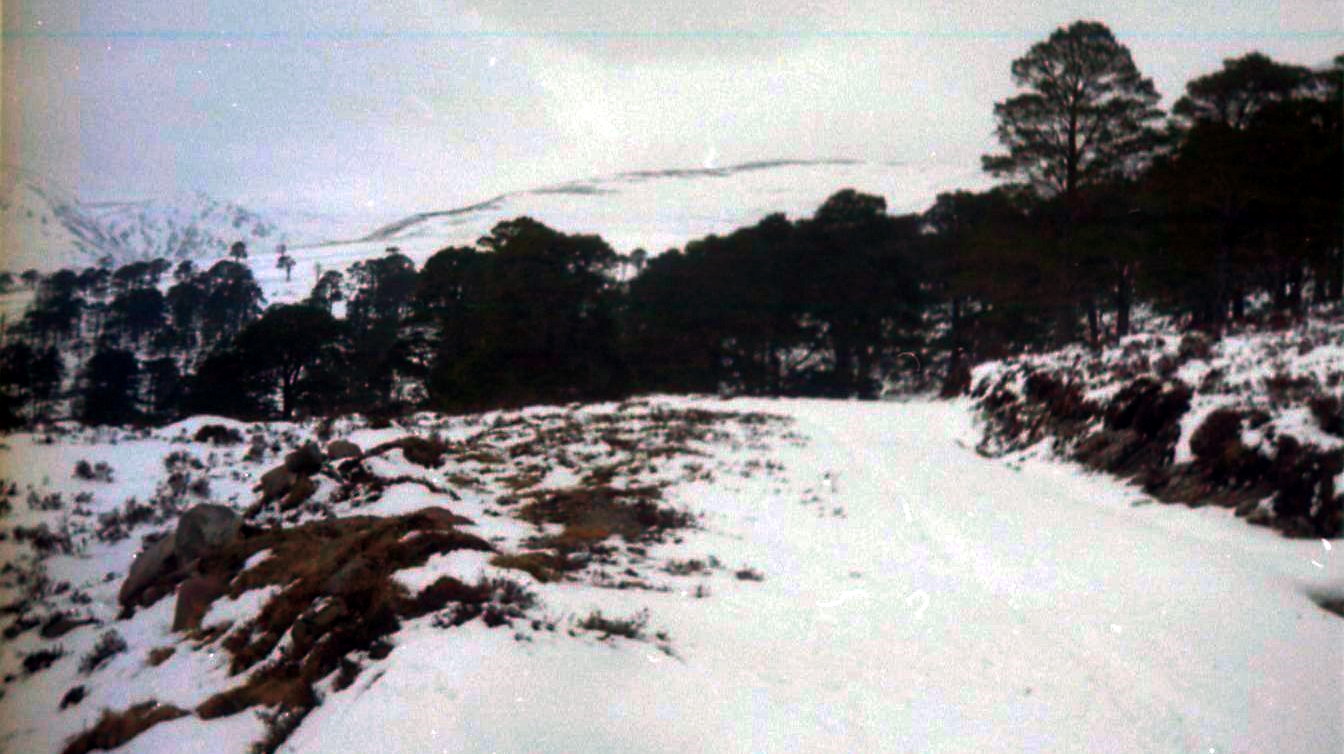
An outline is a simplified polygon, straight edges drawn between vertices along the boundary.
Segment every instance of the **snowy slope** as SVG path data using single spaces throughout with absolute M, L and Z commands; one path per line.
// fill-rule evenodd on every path
M 429 504 L 444 505 L 476 522 L 467 528 L 509 552 L 538 530 L 515 517 L 512 496 L 575 484 L 577 477 L 615 460 L 661 416 L 715 410 L 714 433 L 688 433 L 654 463 L 618 465 L 612 486 L 659 485 L 668 504 L 698 515 L 698 526 L 641 549 L 615 538 L 614 562 L 591 565 L 567 581 L 540 583 L 469 553 L 452 552 L 398 577 L 413 585 L 450 573 L 465 579 L 500 572 L 525 582 L 541 601 L 531 616 L 560 630 L 469 622 L 448 629 L 426 617 L 405 622 L 385 659 L 358 658 L 366 667 L 347 689 L 323 682 L 323 701 L 298 727 L 281 751 L 1048 751 L 1325 752 L 1344 748 L 1344 621 L 1318 607 L 1311 597 L 1344 597 L 1344 564 L 1329 542 L 1284 539 L 1240 524 L 1226 510 L 1145 506 L 1137 491 L 1052 460 L 1028 460 L 1018 469 L 973 453 L 976 432 L 969 403 L 664 399 L 453 418 L 422 416 L 406 428 L 375 430 L 345 419 L 333 429 L 365 446 L 402 434 L 437 432 L 466 449 L 429 474 L 453 496 L 402 483 L 367 501 L 336 502 L 325 478 L 317 499 L 333 513 L 394 515 Z M 231 683 L 218 642 L 195 643 L 170 632 L 171 599 L 117 622 L 114 593 L 135 548 L 128 539 L 44 560 L 52 580 L 67 580 L 93 599 L 83 610 L 105 622 L 66 635 L 66 654 L 45 670 L 10 681 L 0 702 L 0 749 L 51 752 L 108 708 L 119 709 L 152 697 L 189 709 Z M 5 525 L 87 520 L 133 494 L 145 500 L 167 474 L 158 458 L 177 449 L 205 459 L 212 499 L 242 508 L 251 500 L 246 486 L 271 463 L 186 441 L 204 419 L 144 434 L 86 431 L 50 446 L 24 434 L 9 436 L 5 476 L 40 492 L 88 493 L 87 512 L 31 510 L 17 497 Z M 248 711 L 206 722 L 192 715 L 151 728 L 121 751 L 243 751 L 264 732 L 258 716 Z M 648 615 L 643 641 L 581 630 L 576 619 L 597 609 L 607 616 Z M 131 646 L 101 669 L 82 675 L 76 668 L 98 634 L 116 628 Z M 71 480 L 69 470 L 77 458 L 110 463 L 119 484 Z M 295 445 L 313 433 L 314 426 L 229 424 Z M 44 643 L 30 630 L 0 651 L 3 673 Z M 235 620 L 260 608 L 263 593 L 212 607 Z M 55 703 L 76 682 L 91 688 L 84 702 L 58 713 Z M 378 474 L 425 473 L 393 455 L 378 460 Z M 151 648 L 176 649 L 160 667 L 145 662 Z M 0 544 L 7 561 L 23 554 L 12 538 Z M 643 586 L 612 588 L 631 571 Z
M 43 272 L 96 265 L 102 257 L 111 257 L 114 264 L 158 257 L 173 259 L 203 259 L 223 256 L 233 242 L 242 241 L 256 251 L 272 251 L 278 243 L 313 243 L 344 237 L 355 230 L 335 216 L 310 213 L 286 213 L 293 229 L 270 217 L 231 202 L 219 201 L 197 191 L 166 199 L 93 203 L 85 202 L 34 173 L 10 166 L 0 166 L 0 233 L 3 239 L 0 269 L 17 272 L 33 268 Z
M 594 233 L 602 236 L 618 253 L 625 254 L 642 247 L 652 255 L 714 233 L 723 234 L 757 222 L 770 213 L 783 212 L 791 218 L 810 216 L 828 196 L 846 187 L 885 197 L 890 214 L 921 212 L 930 206 L 939 192 L 987 188 L 991 181 L 975 166 L 929 163 L 916 164 L 827 160 L 818 161 L 782 160 L 718 168 L 630 172 L 506 194 L 461 208 L 416 213 L 380 227 L 349 243 L 303 246 L 289 250 L 297 263 L 290 283 L 271 263 L 253 267 L 271 301 L 287 301 L 305 297 L 317 279 L 317 270 L 344 269 L 357 261 L 382 254 L 387 247 L 395 246 L 419 265 L 437 251 L 451 245 L 472 245 L 498 222 L 526 215 L 565 233 Z
M 117 255 L 118 262 L 161 257 L 172 260 L 205 258 L 225 255 L 233 242 L 242 241 L 252 250 L 273 250 L 277 244 L 289 242 L 287 234 L 274 223 L 247 209 L 230 202 L 220 202 L 200 192 L 171 199 L 84 204 L 82 208 L 94 218 L 121 253 Z
M 31 269 L 47 271 L 70 265 L 79 266 L 90 264 L 100 256 L 100 249 L 114 246 L 94 217 L 86 213 L 75 198 L 67 192 L 44 181 L 39 177 L 11 166 L 0 165 L 0 269 L 16 272 Z

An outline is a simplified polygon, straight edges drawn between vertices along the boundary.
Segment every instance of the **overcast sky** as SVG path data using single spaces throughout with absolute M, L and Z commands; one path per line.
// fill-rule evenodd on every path
M 439 0 L 295 3 L 247 0 L 74 3 L 9 0 L 3 4 L 3 160 L 47 175 L 87 200 L 136 198 L 194 189 L 252 203 L 404 210 L 438 209 L 468 203 L 505 191 L 626 170 L 719 165 L 766 159 L 840 157 L 877 160 L 941 160 L 975 165 L 992 143 L 992 104 L 1013 94 L 1009 63 L 1056 28 L 1083 17 L 1107 23 L 1170 104 L 1189 78 L 1218 69 L 1222 59 L 1258 49 L 1280 60 L 1317 66 L 1344 50 L 1344 0 L 1068 2 L 828 2 L 823 0 L 660 2 L 605 0 L 443 2 Z

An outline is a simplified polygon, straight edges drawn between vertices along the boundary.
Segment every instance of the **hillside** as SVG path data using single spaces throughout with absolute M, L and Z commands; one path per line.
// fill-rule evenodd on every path
M 298 263 L 288 284 L 282 272 L 265 264 L 253 268 L 271 300 L 286 301 L 305 296 L 316 281 L 316 270 L 344 269 L 357 261 L 378 255 L 393 245 L 419 265 L 445 246 L 472 245 L 500 221 L 526 215 L 566 233 L 596 233 L 622 255 L 642 247 L 652 255 L 713 233 L 725 234 L 779 211 L 793 218 L 809 215 L 828 197 L 846 186 L 885 197 L 889 214 L 925 211 L 940 191 L 984 189 L 991 180 L 975 166 L 932 163 L 885 163 L 844 160 L 775 160 L 726 167 L 630 172 L 504 194 L 466 207 L 416 213 L 375 229 L 360 238 L 346 243 L 299 246 L 289 251 Z
M 881 163 L 846 160 L 778 160 L 725 167 L 630 172 L 513 192 L 465 207 L 420 212 L 382 223 L 365 213 L 303 211 L 292 208 L 256 210 L 194 192 L 171 200 L 83 203 L 30 174 L 10 171 L 4 193 L 6 268 L 17 272 L 31 267 L 48 272 L 64 267 L 83 268 L 110 254 L 117 264 L 159 256 L 208 263 L 225 255 L 233 241 L 244 240 L 252 254 L 252 267 L 270 302 L 290 301 L 306 296 L 317 279 L 317 268 L 343 270 L 394 245 L 418 264 L 446 245 L 472 245 L 500 221 L 526 215 L 569 233 L 598 233 L 621 254 L 642 247 L 654 254 L 712 233 L 726 233 L 778 211 L 797 218 L 811 213 L 832 193 L 847 186 L 886 197 L 890 214 L 924 211 L 940 191 L 982 188 L 989 180 L 973 166 Z M 296 264 L 289 281 L 274 265 L 276 245 L 286 243 Z
M 225 254 L 232 243 L 240 241 L 257 250 L 272 250 L 277 244 L 300 240 L 313 240 L 312 236 L 296 237 L 260 214 L 231 202 L 217 200 L 196 191 L 172 198 L 116 202 L 87 202 L 30 171 L 6 165 L 0 172 L 0 226 L 3 230 L 3 253 L 0 268 L 16 273 L 32 268 L 44 273 L 63 268 L 79 269 L 97 264 L 106 256 L 116 265 L 160 257 L 172 260 L 214 258 Z

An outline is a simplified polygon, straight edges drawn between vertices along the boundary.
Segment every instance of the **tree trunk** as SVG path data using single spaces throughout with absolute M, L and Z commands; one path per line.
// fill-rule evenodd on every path
M 852 352 L 848 342 L 848 338 L 833 334 L 832 340 L 835 358 L 834 371 L 835 387 L 842 397 L 848 397 L 853 394 L 854 386 Z
M 1344 297 L 1344 249 L 1337 247 L 1330 253 L 1330 268 L 1328 273 L 1329 283 L 1327 293 L 1328 300 L 1339 301 Z
M 1288 289 L 1287 294 L 1287 307 L 1295 314 L 1300 313 L 1302 307 L 1303 267 L 1301 260 L 1297 259 L 1288 259 L 1287 280 Z
M 1132 298 L 1133 274 L 1133 267 L 1128 264 L 1122 264 L 1119 269 L 1119 275 L 1116 292 L 1116 338 L 1122 338 L 1128 335 L 1130 330 L 1130 314 Z
M 960 296 L 954 296 L 951 301 L 950 323 L 949 334 L 950 346 L 954 352 L 962 345 L 962 335 L 961 312 L 962 301 Z
M 1085 302 L 1088 326 L 1089 345 L 1095 348 L 1100 343 L 1100 325 L 1098 308 L 1094 296 L 1088 295 Z
M 1227 316 L 1227 311 L 1230 303 L 1235 309 L 1237 305 L 1232 288 L 1230 277 L 1230 252 L 1227 242 L 1223 240 L 1219 246 L 1215 266 L 1215 291 L 1216 305 L 1214 309 L 1214 320 L 1207 324 L 1217 327 L 1221 325 Z

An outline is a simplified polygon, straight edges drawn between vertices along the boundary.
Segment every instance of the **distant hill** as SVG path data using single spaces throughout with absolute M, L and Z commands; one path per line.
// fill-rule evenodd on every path
M 278 224 L 246 208 L 196 192 L 169 199 L 98 203 L 87 203 L 29 171 L 7 166 L 0 168 L 0 268 L 17 271 L 33 268 L 44 271 L 95 264 L 101 258 L 110 256 L 117 264 L 148 258 L 201 259 L 223 255 L 231 244 L 239 240 L 258 250 L 270 250 L 290 237 Z
M 724 233 L 752 223 L 775 211 L 794 217 L 809 215 L 832 193 L 846 187 L 886 197 L 890 214 L 924 211 L 940 191 L 983 188 L 991 182 L 976 166 L 935 163 L 866 162 L 841 159 L 760 161 L 722 167 L 627 172 L 504 194 L 466 207 L 415 214 L 375 230 L 360 241 L 396 243 L 426 238 L 453 244 L 472 243 L 498 221 L 525 215 L 567 232 L 599 233 L 621 253 L 641 247 L 654 254 L 710 233 Z
M 232 243 L 241 239 L 250 249 L 254 271 L 272 303 L 305 297 L 322 270 L 342 269 L 394 246 L 420 264 L 445 245 L 471 245 L 500 221 L 526 215 L 567 233 L 598 233 L 622 255 L 640 247 L 654 255 L 710 234 L 725 234 L 778 211 L 794 218 L 811 215 L 828 196 L 845 187 L 886 197 L 890 214 L 924 211 L 941 191 L 985 188 L 991 182 L 976 166 L 939 163 L 864 162 L 844 159 L 759 161 L 730 166 L 627 172 L 506 193 L 466 206 L 413 213 L 389 223 L 354 209 L 326 208 L 319 212 L 293 207 L 254 209 L 193 192 L 172 199 L 95 203 L 84 202 L 27 171 L 5 168 L 0 194 L 4 244 L 0 269 L 45 271 L 90 265 L 109 255 L 116 264 L 158 256 L 207 263 L 224 256 Z M 297 263 L 290 280 L 274 265 L 275 247 L 285 242 Z

